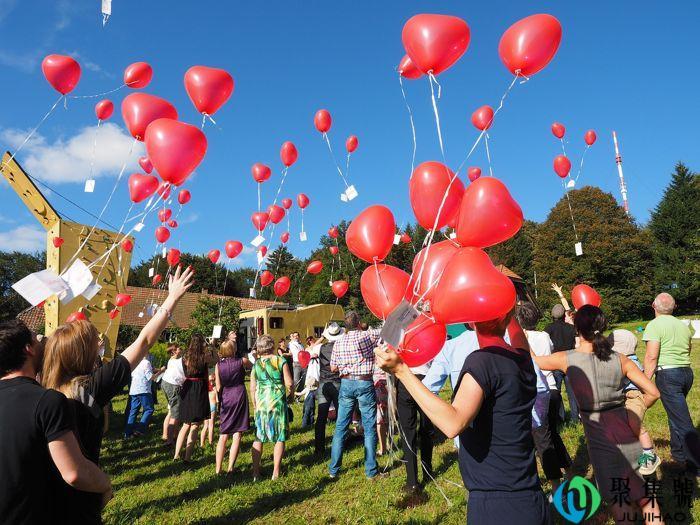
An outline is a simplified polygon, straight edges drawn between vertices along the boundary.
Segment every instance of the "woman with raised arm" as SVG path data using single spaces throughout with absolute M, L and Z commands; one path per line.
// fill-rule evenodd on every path
M 516 523 L 520 525 L 542 525 L 549 522 L 549 507 L 542 491 L 537 473 L 534 444 L 531 433 L 531 411 L 536 397 L 536 377 L 527 339 L 511 312 L 502 318 L 474 324 L 480 348 L 466 357 L 451 405 L 434 394 L 414 375 L 396 352 L 385 346 L 375 349 L 378 366 L 397 377 L 428 418 L 448 437 L 460 436 L 459 463 L 463 481 L 469 492 L 467 522 L 471 525 Z M 511 345 L 503 341 L 507 327 Z
M 80 444 L 86 457 L 97 464 L 99 460 L 103 431 L 103 407 L 129 383 L 132 370 L 143 360 L 166 327 L 179 300 L 192 285 L 192 271 L 189 267 L 183 273 L 179 266 L 169 280 L 169 294 L 132 344 L 108 363 L 98 368 L 99 352 L 99 332 L 89 321 L 78 321 L 62 325 L 48 338 L 42 372 L 42 382 L 45 387 L 62 392 L 74 406 Z M 70 523 L 100 523 L 100 497 L 93 494 L 82 492 L 65 485 L 65 509 Z
M 609 504 L 617 522 L 628 522 L 635 513 L 630 501 L 635 502 L 641 509 L 645 523 L 664 523 L 657 500 L 648 497 L 644 480 L 639 471 L 638 459 L 642 452 L 642 447 L 628 420 L 632 415 L 626 411 L 624 387 L 627 379 L 639 388 L 647 408 L 657 401 L 660 395 L 656 386 L 628 357 L 614 352 L 610 343 L 603 333 L 608 326 L 601 308 L 586 304 L 576 312 L 573 322 L 580 340 L 579 348 L 546 356 L 532 356 L 542 370 L 554 371 L 559 370 L 567 375 L 578 403 L 585 434 L 589 456 L 600 493 Z M 629 492 L 621 499 L 615 486 L 620 480 L 629 486 Z

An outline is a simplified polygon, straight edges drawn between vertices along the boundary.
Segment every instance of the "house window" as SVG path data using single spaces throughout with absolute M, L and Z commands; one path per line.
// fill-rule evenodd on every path
M 324 327 L 315 326 L 314 329 L 314 337 L 316 338 L 320 338 L 323 332 L 324 328 Z
M 270 317 L 269 320 L 269 328 L 272 329 L 283 329 L 284 327 L 284 321 L 282 317 Z

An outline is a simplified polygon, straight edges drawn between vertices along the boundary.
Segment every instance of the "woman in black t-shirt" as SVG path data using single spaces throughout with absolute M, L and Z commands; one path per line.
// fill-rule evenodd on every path
M 549 521 L 549 509 L 537 476 L 534 446 L 531 433 L 531 410 L 536 396 L 536 377 L 526 337 L 511 313 L 501 319 L 474 324 L 481 350 L 473 352 L 466 358 L 459 381 L 456 386 L 452 404 L 447 403 L 429 391 L 394 351 L 387 347 L 376 348 L 375 353 L 379 366 L 388 372 L 393 372 L 430 420 L 448 437 L 460 436 L 459 464 L 464 484 L 469 492 L 467 521 L 471 525 L 515 523 L 522 525 L 541 525 Z M 503 340 L 507 326 L 512 347 Z
M 100 344 L 97 329 L 88 321 L 77 321 L 60 326 L 48 339 L 42 373 L 43 386 L 62 392 L 68 398 L 75 413 L 79 442 L 87 458 L 98 465 L 103 434 L 103 407 L 129 383 L 132 369 L 141 362 L 167 325 L 178 302 L 192 284 L 193 271 L 189 268 L 183 272 L 179 266 L 174 275 L 170 276 L 168 297 L 142 330 L 135 342 L 104 366 L 97 368 Z M 66 523 L 101 523 L 99 495 L 78 491 L 61 482 L 57 489 L 65 492 Z

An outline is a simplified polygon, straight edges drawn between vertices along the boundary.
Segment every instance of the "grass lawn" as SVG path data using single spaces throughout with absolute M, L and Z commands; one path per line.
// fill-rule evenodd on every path
M 387 468 L 390 476 L 375 483 L 364 478 L 362 444 L 356 440 L 344 457 L 344 464 L 339 479 L 331 483 L 327 475 L 327 460 L 319 461 L 313 456 L 313 430 L 300 430 L 301 404 L 294 405 L 295 416 L 283 466 L 283 476 L 275 482 L 270 480 L 272 449 L 268 443 L 263 453 L 263 481 L 252 483 L 250 451 L 254 431 L 244 435 L 240 456 L 233 474 L 217 476 L 214 471 L 214 452 L 213 448 L 197 449 L 191 466 L 172 462 L 172 451 L 161 444 L 159 426 L 163 420 L 165 404 L 162 392 L 148 437 L 125 441 L 121 439 L 125 398 L 121 396 L 115 400 L 110 432 L 104 441 L 102 464 L 112 478 L 115 496 L 102 514 L 106 524 L 158 523 L 169 524 L 194 523 L 339 523 L 387 523 L 464 524 L 467 495 L 462 486 L 452 442 L 448 441 L 437 446 L 433 455 L 437 482 L 427 487 L 427 497 L 420 501 L 404 499 L 400 490 L 405 480 L 405 471 L 397 457 L 392 465 L 387 458 L 380 458 L 380 465 Z M 691 509 L 679 506 L 674 495 L 674 479 L 685 479 L 663 464 L 657 473 L 664 495 L 664 512 L 683 512 L 686 518 L 673 523 L 700 523 L 700 495 L 696 485 Z M 591 476 L 581 425 L 569 425 L 562 430 L 563 439 L 574 461 L 573 473 Z M 665 412 L 659 401 L 647 414 L 645 422 L 664 461 L 670 460 L 669 433 Z M 700 344 L 694 340 L 692 357 L 696 383 L 689 397 L 689 404 L 696 426 L 700 426 Z M 643 323 L 628 323 L 625 327 L 633 330 Z M 333 426 L 329 425 L 327 432 L 330 442 Z M 604 524 L 605 518 L 593 519 Z M 444 499 L 439 489 L 443 491 L 449 502 Z M 640 359 L 644 353 L 640 344 Z

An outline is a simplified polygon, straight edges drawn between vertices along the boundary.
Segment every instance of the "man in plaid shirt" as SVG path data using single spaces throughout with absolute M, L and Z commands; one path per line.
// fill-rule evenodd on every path
M 376 399 L 373 381 L 374 361 L 374 348 L 378 345 L 380 330 L 361 331 L 360 320 L 357 312 L 349 311 L 345 317 L 346 333 L 335 341 L 330 362 L 331 371 L 337 371 L 341 379 L 336 426 L 332 444 L 329 472 L 331 478 L 336 478 L 342 465 L 343 446 L 352 417 L 353 405 L 358 404 L 364 429 L 365 465 L 366 476 L 371 479 L 378 476 L 376 457 L 377 436 L 376 431 Z

